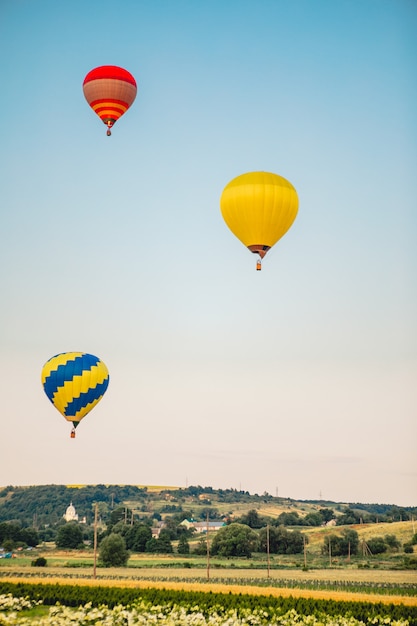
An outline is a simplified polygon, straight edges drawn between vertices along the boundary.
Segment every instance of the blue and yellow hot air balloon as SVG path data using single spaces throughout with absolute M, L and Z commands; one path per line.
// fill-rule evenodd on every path
M 288 180 L 276 174 L 256 171 L 243 174 L 230 181 L 223 190 L 220 200 L 221 213 L 228 227 L 239 240 L 252 252 L 258 254 L 260 258 L 257 262 L 257 269 L 261 270 L 261 260 L 272 246 L 288 231 L 295 219 L 298 211 L 298 198 L 296 190 Z
M 106 391 L 109 383 L 109 373 L 105 364 L 96 356 L 81 352 L 68 352 L 56 355 L 47 361 L 42 370 L 41 379 L 45 393 L 54 406 L 63 416 L 66 420 L 73 423 L 73 428 L 71 432 L 71 438 L 75 438 L 75 429 L 79 423 L 97 404 L 101 399 Z

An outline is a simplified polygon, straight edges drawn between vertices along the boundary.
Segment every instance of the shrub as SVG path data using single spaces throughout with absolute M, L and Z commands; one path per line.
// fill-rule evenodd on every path
M 32 566 L 37 567 L 45 567 L 47 564 L 47 560 L 43 557 L 38 557 L 38 558 L 32 561 L 31 564 Z
M 387 551 L 387 545 L 385 541 L 382 537 L 373 537 L 375 538 L 370 538 L 367 542 L 367 544 L 368 548 L 373 555 L 380 554 Z

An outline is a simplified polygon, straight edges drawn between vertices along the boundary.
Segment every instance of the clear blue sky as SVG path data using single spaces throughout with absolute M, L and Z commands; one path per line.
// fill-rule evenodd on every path
M 2 114 L 0 165 L 0 374 L 2 383 L 0 485 L 118 483 L 177 485 L 196 484 L 305 499 L 417 504 L 417 212 L 417 78 L 417 4 L 412 0 L 135 0 L 109 1 L 1 0 L 0 11 Z M 255 271 L 255 259 L 228 230 L 218 208 L 222 189 L 235 176 L 254 169 L 275 172 L 290 180 L 299 193 L 299 214 L 291 230 L 266 257 L 262 272 Z M 99 355 L 110 369 L 110 386 L 101 403 L 80 423 L 75 441 L 69 439 L 69 425 L 50 404 L 39 382 L 42 365 L 55 353 L 80 350 Z M 124 66 L 138 81 L 138 98 L 107 139 L 104 126 L 87 105 L 82 92 L 83 77 L 94 67 L 107 64 Z

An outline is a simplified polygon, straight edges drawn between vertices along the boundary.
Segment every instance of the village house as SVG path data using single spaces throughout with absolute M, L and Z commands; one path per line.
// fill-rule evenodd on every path
M 197 522 L 192 519 L 185 519 L 179 524 L 186 527 L 187 529 L 194 528 L 197 533 L 206 533 L 208 528 L 208 532 L 217 532 L 218 530 L 226 525 L 224 521 L 220 520 L 216 521 L 205 521 Z

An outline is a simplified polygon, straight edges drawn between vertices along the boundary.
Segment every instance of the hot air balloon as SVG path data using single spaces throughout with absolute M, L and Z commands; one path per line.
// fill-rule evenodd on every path
M 261 261 L 272 246 L 288 231 L 295 219 L 298 211 L 298 198 L 296 190 L 288 180 L 276 174 L 265 172 L 251 172 L 240 175 L 229 182 L 223 190 L 220 200 L 221 213 L 227 225 L 235 236 L 252 252 L 257 254 L 261 257 L 257 260 L 257 270 L 261 270 Z
M 75 429 L 83 418 L 93 409 L 103 396 L 109 384 L 109 373 L 105 364 L 96 356 L 81 352 L 69 352 L 56 355 L 47 361 L 42 370 L 41 379 L 45 393 L 55 407 L 63 416 L 66 420 L 73 423 L 71 438 L 75 438 Z
M 135 100 L 137 92 L 137 87 L 135 79 L 127 70 L 116 66 L 100 66 L 90 71 L 86 76 L 83 83 L 83 89 L 85 97 L 89 105 L 100 118 L 108 128 L 107 135 L 111 135 L 111 128 L 114 124 L 127 110 Z

